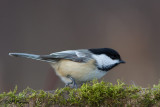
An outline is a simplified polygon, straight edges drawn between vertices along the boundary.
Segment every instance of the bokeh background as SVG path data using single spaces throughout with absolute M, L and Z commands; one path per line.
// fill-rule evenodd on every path
M 128 63 L 119 66 L 111 70 L 107 75 L 103 77 L 103 80 L 116 83 L 117 79 L 121 79 L 128 84 L 133 84 L 140 85 L 143 87 L 151 86 L 158 83 L 160 79 L 160 7 L 160 1 L 152 0 L 146 0 L 142 1 L 136 0 L 129 1 L 113 0 L 72 0 L 8 0 L 1 0 L 0 3 L 0 92 L 7 91 L 14 89 L 15 85 L 18 85 L 18 90 L 21 91 L 28 86 L 37 90 L 42 89 L 47 90 L 51 90 L 65 86 L 57 76 L 56 76 L 54 71 L 48 63 L 29 59 L 12 57 L 8 56 L 8 52 L 22 52 L 38 54 L 49 54 L 53 52 L 72 49 L 95 48 L 109 47 L 118 51 L 121 55 L 122 59 Z

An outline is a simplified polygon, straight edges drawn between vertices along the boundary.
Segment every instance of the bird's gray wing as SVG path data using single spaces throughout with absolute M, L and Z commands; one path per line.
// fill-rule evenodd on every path
M 53 61 L 52 60 L 54 61 L 62 59 L 65 59 L 77 62 L 87 62 L 90 58 L 91 60 L 91 54 L 87 51 L 89 50 L 70 50 L 66 51 L 56 52 L 49 55 L 43 55 L 39 56 L 42 58 L 40 59 L 47 60 Z

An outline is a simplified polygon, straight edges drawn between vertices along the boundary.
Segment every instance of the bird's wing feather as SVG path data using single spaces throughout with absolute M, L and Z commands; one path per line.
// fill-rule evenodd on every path
M 81 50 L 77 51 L 76 49 L 76 51 L 72 50 L 67 50 L 69 51 L 64 51 L 53 53 L 49 55 L 43 55 L 39 56 L 43 59 L 49 60 L 53 60 L 66 59 L 71 60 L 77 62 L 87 62 L 90 58 L 91 60 L 91 55 L 86 51 L 88 50 Z
M 91 54 L 86 50 L 70 50 L 66 51 L 56 52 L 49 55 L 37 55 L 33 54 L 21 53 L 9 53 L 9 55 L 19 57 L 23 57 L 39 60 L 49 62 L 56 62 L 62 59 L 65 59 L 77 62 L 87 62 L 90 58 L 91 60 Z

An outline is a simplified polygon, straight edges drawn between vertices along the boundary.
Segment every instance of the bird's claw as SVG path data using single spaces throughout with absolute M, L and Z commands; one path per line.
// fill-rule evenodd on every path
M 78 88 L 74 78 L 72 78 L 72 77 L 68 75 L 67 77 L 72 81 L 70 83 L 66 83 L 65 86 L 66 87 L 70 85 L 71 83 L 72 85 L 73 83 L 72 88 Z

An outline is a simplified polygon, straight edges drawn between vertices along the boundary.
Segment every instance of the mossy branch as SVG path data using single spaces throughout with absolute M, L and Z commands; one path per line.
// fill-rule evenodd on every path
M 48 92 L 41 90 L 36 91 L 30 88 L 27 88 L 21 92 L 17 94 L 17 85 L 14 90 L 7 93 L 3 92 L 5 93 L 0 94 L 0 105 L 7 106 L 44 106 L 42 107 L 51 106 L 88 106 L 86 107 L 92 106 L 90 107 L 96 106 L 94 107 L 101 106 L 160 106 L 160 84 L 152 86 L 154 87 L 152 88 L 145 88 L 145 89 L 138 86 L 132 85 L 127 85 L 119 80 L 118 79 L 117 84 L 113 85 L 112 83 L 105 82 L 103 81 L 99 82 L 95 80 L 90 83 L 86 83 L 81 86 L 81 88 L 76 89 L 72 89 L 68 87 L 67 87 L 50 92 Z

